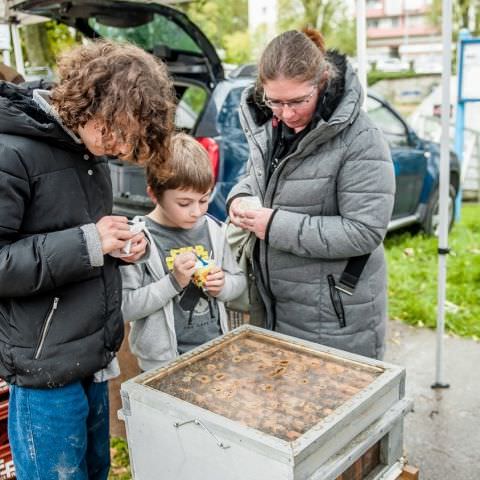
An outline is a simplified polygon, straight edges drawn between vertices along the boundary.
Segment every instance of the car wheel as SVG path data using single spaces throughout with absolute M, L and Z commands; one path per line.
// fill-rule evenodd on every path
M 439 192 L 438 188 L 434 193 L 428 205 L 426 214 L 422 226 L 423 229 L 427 235 L 431 235 L 438 236 L 439 234 L 440 221 L 439 208 Z M 456 190 L 451 184 L 449 188 L 448 209 L 448 230 L 450 231 L 453 225 L 455 217 L 455 206 Z

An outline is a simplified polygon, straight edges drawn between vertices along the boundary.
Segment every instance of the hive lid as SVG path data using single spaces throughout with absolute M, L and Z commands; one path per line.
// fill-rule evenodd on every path
M 145 385 L 288 442 L 294 441 L 314 426 L 325 419 L 358 393 L 365 389 L 383 373 L 384 369 L 289 341 L 261 330 L 242 326 L 237 332 L 227 335 L 204 348 L 183 356 L 171 365 L 141 381 Z

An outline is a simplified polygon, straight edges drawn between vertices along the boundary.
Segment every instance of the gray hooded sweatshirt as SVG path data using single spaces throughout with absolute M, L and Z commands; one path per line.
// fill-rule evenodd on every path
M 358 78 L 342 56 L 330 51 L 327 59 L 339 74 L 326 88 L 322 117 L 300 141 L 295 150 L 284 157 L 266 185 L 266 166 L 269 161 L 272 135 L 272 121 L 260 118 L 257 106 L 253 100 L 253 86 L 242 94 L 240 118 L 249 143 L 250 155 L 246 177 L 232 189 L 230 199 L 240 195 L 253 195 L 261 198 L 263 206 L 274 209 L 265 241 L 259 241 L 254 266 L 255 282 L 265 308 L 266 326 L 282 333 L 371 357 L 381 358 L 383 354 L 387 311 L 386 290 L 386 267 L 382 243 L 393 208 L 395 185 L 394 171 L 388 146 L 381 132 L 361 109 L 363 94 Z M 332 302 L 327 277 L 331 274 L 337 283 L 350 257 L 358 256 L 371 253 L 353 295 L 339 294 L 343 303 L 346 325 L 341 327 Z
M 148 230 L 144 231 L 150 241 L 150 254 L 147 260 L 142 263 L 132 264 L 121 268 L 123 284 L 122 311 L 125 321 L 131 322 L 129 341 L 131 351 L 137 357 L 140 368 L 146 370 L 159 367 L 178 356 L 174 317 L 173 300 L 179 293 L 170 276 L 165 272 L 159 252 Z M 220 294 L 216 297 L 219 309 L 221 330 L 223 334 L 228 330 L 227 315 L 224 302 L 237 298 L 247 286 L 245 276 L 236 263 L 225 237 L 226 226 L 206 215 L 206 222 L 216 264 L 225 272 L 225 284 Z M 143 221 L 144 217 L 136 217 L 134 221 Z

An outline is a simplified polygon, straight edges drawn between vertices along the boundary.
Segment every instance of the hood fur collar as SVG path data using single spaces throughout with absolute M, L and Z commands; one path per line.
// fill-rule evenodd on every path
M 345 77 L 347 66 L 347 61 L 346 56 L 335 50 L 329 50 L 326 55 L 326 59 L 330 69 L 336 73 L 328 82 L 326 87 L 320 96 L 317 106 L 315 117 L 322 120 L 328 121 L 340 102 L 345 92 Z M 252 88 L 246 100 L 248 106 L 255 122 L 258 126 L 262 125 L 267 121 L 271 119 L 273 115 L 270 109 L 264 105 L 262 100 L 263 92 L 256 89 Z

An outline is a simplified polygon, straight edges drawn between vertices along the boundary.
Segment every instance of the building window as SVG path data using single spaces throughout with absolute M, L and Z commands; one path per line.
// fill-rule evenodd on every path
M 427 6 L 427 4 L 426 0 L 405 0 L 405 10 L 416 10 L 421 9 Z
M 401 2 L 397 0 L 385 0 L 384 7 L 384 11 L 386 15 L 401 15 L 401 14 L 403 10 L 403 2 Z
M 429 26 L 428 20 L 426 16 L 422 15 L 411 15 L 405 17 L 405 23 L 407 27 L 422 27 Z

